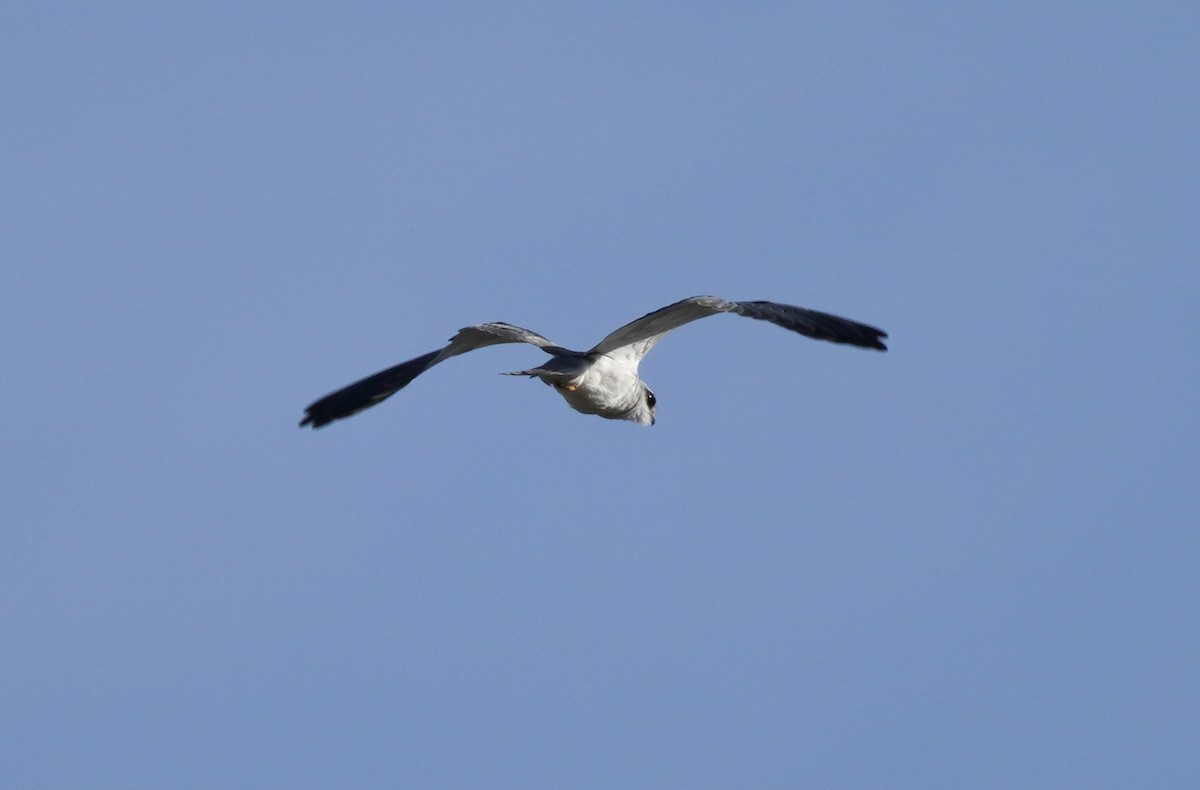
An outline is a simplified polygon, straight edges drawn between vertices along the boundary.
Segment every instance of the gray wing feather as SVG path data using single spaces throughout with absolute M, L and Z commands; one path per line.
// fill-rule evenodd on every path
M 491 345 L 511 343 L 525 343 L 537 346 L 551 354 L 574 355 L 579 354 L 555 345 L 544 337 L 532 331 L 501 322 L 494 322 L 465 328 L 458 331 L 445 347 L 376 373 L 332 393 L 314 402 L 307 407 L 300 425 L 318 428 L 335 420 L 351 416 L 384 400 L 406 386 L 418 376 L 433 366 L 451 357 Z
M 433 364 L 457 355 L 488 346 L 500 344 L 519 343 L 530 344 L 541 348 L 552 354 L 562 354 L 569 355 L 573 352 L 556 345 L 546 338 L 530 330 L 501 322 L 493 322 L 460 329 L 444 348 L 439 353 Z
M 640 361 L 666 333 L 687 323 L 722 312 L 763 320 L 812 338 L 882 350 L 887 350 L 881 339 L 887 337 L 886 332 L 871 326 L 823 312 L 767 301 L 734 302 L 711 296 L 697 296 L 686 299 L 652 312 L 618 329 L 606 337 L 589 352 L 607 354 L 628 353 Z

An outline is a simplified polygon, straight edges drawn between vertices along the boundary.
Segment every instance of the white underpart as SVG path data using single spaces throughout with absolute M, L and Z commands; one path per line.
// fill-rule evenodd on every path
M 600 355 L 584 373 L 565 384 L 555 382 L 555 388 L 573 409 L 585 414 L 593 414 L 612 419 L 626 419 L 649 424 L 651 417 L 645 404 L 644 385 L 639 379 L 636 361 L 627 357 Z

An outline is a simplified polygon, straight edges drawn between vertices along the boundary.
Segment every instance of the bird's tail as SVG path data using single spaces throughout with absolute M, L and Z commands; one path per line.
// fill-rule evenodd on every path
M 506 373 L 501 375 L 538 377 L 547 384 L 566 381 L 576 378 L 584 373 L 591 363 L 584 354 L 572 354 L 570 355 L 554 355 L 542 365 L 534 368 Z
M 435 351 L 374 374 L 327 395 L 308 406 L 300 426 L 311 425 L 315 430 L 335 420 L 347 417 L 381 402 L 403 388 L 430 366 L 440 352 Z
M 541 368 L 534 368 L 525 370 L 506 372 L 500 375 L 513 376 L 524 376 L 532 378 L 538 378 L 545 384 L 550 385 L 557 381 L 565 381 L 571 378 L 558 372 Z

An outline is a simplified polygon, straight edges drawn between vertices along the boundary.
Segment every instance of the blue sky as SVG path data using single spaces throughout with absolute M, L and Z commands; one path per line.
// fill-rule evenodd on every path
M 986 6 L 938 3 L 578 4 L 15 4 L 0 24 L 3 404 L 0 784 L 16 787 L 1194 787 L 1200 779 L 1200 619 L 1196 298 L 1200 291 L 1200 12 L 1185 3 L 1026 3 Z M 653 308 L 695 293 L 802 304 L 880 325 L 892 335 L 887 355 L 813 342 L 756 322 L 719 316 L 668 337 L 641 368 L 660 401 L 653 429 L 577 415 L 541 384 L 494 375 L 540 361 L 534 348 L 499 347 L 451 361 L 378 408 L 314 433 L 295 428 L 307 402 L 358 377 L 438 347 L 461 325 L 510 320 L 578 348 Z

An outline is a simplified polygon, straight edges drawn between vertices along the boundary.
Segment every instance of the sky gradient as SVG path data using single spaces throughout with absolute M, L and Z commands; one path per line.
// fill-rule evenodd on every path
M 3 456 L 0 569 L 0 784 L 9 787 L 446 787 L 1195 788 L 1200 780 L 1200 537 L 1197 297 L 1200 293 L 1200 10 L 1183 3 L 1021 3 L 992 7 L 933 4 L 359 4 L 349 8 L 226 4 L 16 4 L 0 12 L 0 209 Z M 623 322 L 690 294 L 794 303 L 871 323 L 891 333 L 887 354 L 811 341 L 758 322 L 717 315 L 664 339 L 641 368 L 660 403 L 653 429 L 575 414 L 541 383 L 495 375 L 543 360 L 533 347 L 489 348 L 445 363 L 378 408 L 315 432 L 295 428 L 308 402 L 361 376 L 437 348 L 461 326 L 500 319 L 583 349 Z

